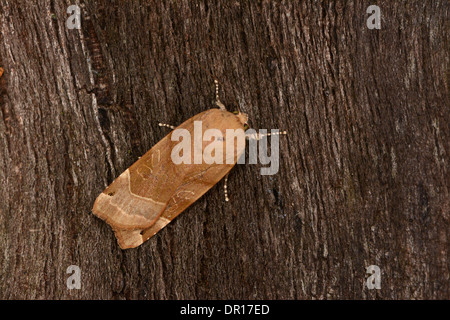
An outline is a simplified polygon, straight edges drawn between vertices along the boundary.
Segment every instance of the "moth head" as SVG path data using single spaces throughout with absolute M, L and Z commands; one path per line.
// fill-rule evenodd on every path
M 249 128 L 248 123 L 248 115 L 239 111 L 233 111 L 233 112 L 241 123 L 243 124 L 245 130 L 247 130 Z

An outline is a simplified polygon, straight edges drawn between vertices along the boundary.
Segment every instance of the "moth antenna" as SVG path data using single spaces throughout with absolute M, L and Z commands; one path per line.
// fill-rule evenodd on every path
M 216 103 L 218 105 L 221 110 L 226 110 L 226 109 L 223 103 L 220 101 L 219 96 L 219 84 L 217 79 L 214 80 L 215 86 Z
M 286 131 L 282 131 L 280 132 L 270 133 L 270 132 L 265 134 L 257 133 L 246 133 L 246 138 L 250 140 L 260 140 L 264 137 L 266 136 L 277 135 L 287 135 L 287 133 Z
M 161 127 L 167 127 L 173 130 L 174 129 L 177 127 L 167 124 L 163 123 L 159 123 L 157 124 Z
M 185 51 L 186 57 L 192 62 L 194 62 L 197 66 L 214 79 L 216 80 L 214 80 L 216 87 L 216 103 L 220 108 L 222 110 L 226 110 L 225 105 L 222 103 L 220 101 L 218 97 L 218 81 L 216 76 L 206 69 L 201 65 L 194 59 L 193 59 L 190 54 L 186 49 Z M 236 104 L 237 105 L 239 104 L 233 96 L 232 98 Z M 239 112 L 241 112 L 240 108 L 238 107 L 239 108 Z M 188 38 L 189 40 L 189 35 Z
M 227 202 L 229 201 L 227 187 L 228 175 L 230 174 L 226 174 L 224 184 L 224 191 L 225 201 Z

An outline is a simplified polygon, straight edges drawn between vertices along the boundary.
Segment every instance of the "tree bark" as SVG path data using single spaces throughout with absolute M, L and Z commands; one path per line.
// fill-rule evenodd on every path
M 450 204 L 449 195 L 449 4 L 445 1 L 225 1 L 8 1 L 0 0 L 0 67 L 4 68 L 0 86 L 0 299 L 449 299 L 448 237 Z M 121 251 L 109 226 L 91 213 L 94 200 L 109 183 L 169 132 L 157 122 L 177 125 L 200 112 L 214 107 L 214 77 L 219 78 L 221 99 L 230 111 L 239 109 L 249 114 L 250 127 L 287 130 L 288 135 L 280 138 L 280 172 L 271 176 L 260 176 L 261 165 L 236 165 L 228 179 L 229 203 L 224 202 L 222 181 L 160 232 L 137 249 Z M 381 29 L 368 29 L 366 8 L 375 3 L 381 8 Z M 68 6 L 78 4 L 81 10 L 81 29 L 67 28 Z M 67 288 L 68 266 L 75 265 L 81 269 L 81 290 Z M 381 269 L 381 289 L 367 288 L 368 266 L 375 265 Z

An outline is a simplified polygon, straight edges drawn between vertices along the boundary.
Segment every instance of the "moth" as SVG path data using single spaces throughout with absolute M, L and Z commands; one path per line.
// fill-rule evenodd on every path
M 227 129 L 244 133 L 248 119 L 247 114 L 239 112 L 233 113 L 228 111 L 219 99 L 217 79 L 215 83 L 217 108 L 213 108 L 200 113 L 189 119 L 177 127 L 164 124 L 159 125 L 174 129 L 112 182 L 96 199 L 92 210 L 95 215 L 108 223 L 113 229 L 119 245 L 122 249 L 133 248 L 140 245 L 158 232 L 223 178 L 225 177 L 225 200 L 228 201 L 226 182 L 228 173 L 235 164 L 245 149 L 245 139 L 227 139 Z M 194 132 L 198 127 L 199 122 L 202 130 L 215 129 L 216 135 L 212 135 L 210 141 L 202 141 L 196 144 L 195 140 L 190 142 L 194 152 L 190 155 L 192 162 L 175 164 L 173 160 L 173 153 L 179 143 L 172 135 L 179 129 L 184 129 L 188 132 Z M 221 161 L 210 162 L 205 159 L 195 162 L 196 151 L 202 152 L 208 148 L 219 147 L 213 150 L 227 150 L 221 154 L 213 155 Z M 233 148 L 226 148 L 227 143 Z M 256 135 L 256 139 L 262 138 Z
M 1 66 L 0 68 L 0 78 L 1 78 L 4 72 L 4 70 Z

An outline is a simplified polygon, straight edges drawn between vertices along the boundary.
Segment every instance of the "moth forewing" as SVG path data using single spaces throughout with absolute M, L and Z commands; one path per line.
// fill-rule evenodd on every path
M 244 128 L 232 129 L 227 128 L 226 131 L 225 145 L 226 151 L 226 159 L 224 163 L 231 164 L 235 165 L 242 154 L 245 150 L 245 144 L 246 142 L 245 137 L 245 133 L 243 129 Z
M 226 137 L 227 129 L 235 130 L 239 129 L 243 131 L 243 124 L 240 118 L 226 110 L 210 109 L 190 118 L 175 129 L 184 129 L 192 134 L 200 129 L 196 121 L 200 121 L 202 132 L 211 129 L 217 129 L 213 132 L 218 136 L 219 130 L 225 139 L 210 139 L 206 141 L 202 139 L 199 150 L 198 140 L 192 139 L 191 150 L 195 151 L 190 155 L 191 163 L 181 162 L 177 165 L 172 159 L 172 151 L 180 140 L 171 141 L 171 133 L 165 137 L 108 186 L 99 196 L 95 202 L 93 210 L 94 214 L 107 222 L 113 228 L 120 247 L 124 249 L 138 246 L 154 235 L 199 198 L 226 175 L 236 163 L 245 148 L 245 139 L 241 142 L 233 137 L 234 148 L 226 150 Z M 222 164 L 212 161 L 204 162 L 203 155 L 205 150 L 210 144 L 213 150 L 222 150 Z M 201 151 L 201 160 L 199 163 L 197 151 Z
M 166 137 L 159 142 L 117 178 L 99 195 L 94 204 L 93 213 L 103 219 L 115 229 L 126 230 L 142 229 L 150 226 L 155 223 L 159 216 L 165 208 L 176 187 L 177 182 L 176 179 L 180 177 L 177 173 L 178 168 L 171 163 L 170 154 L 171 141 Z M 174 183 L 169 185 L 165 183 L 171 176 Z

